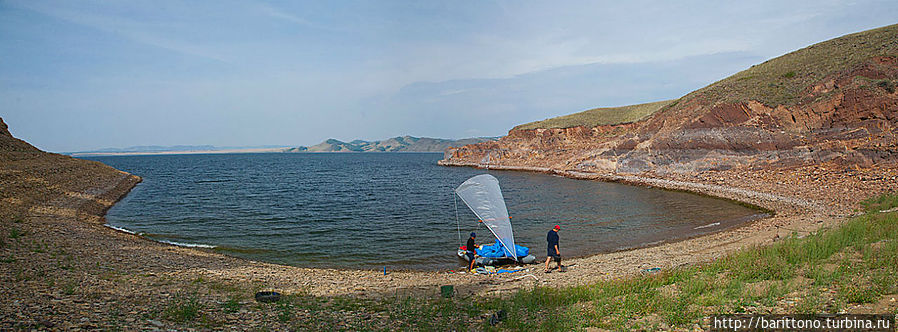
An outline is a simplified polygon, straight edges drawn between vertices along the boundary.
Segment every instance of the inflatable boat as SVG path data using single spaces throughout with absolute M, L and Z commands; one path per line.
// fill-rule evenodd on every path
M 481 174 L 467 180 L 454 190 L 456 194 L 474 213 L 478 217 L 480 222 L 487 227 L 496 239 L 495 244 L 482 246 L 476 250 L 475 264 L 489 266 L 516 263 L 530 264 L 535 262 L 536 258 L 529 254 L 529 248 L 515 244 L 512 227 L 504 199 L 497 179 L 489 174 Z M 456 254 L 465 261 L 469 261 L 466 247 L 461 245 Z
M 510 264 L 517 262 L 525 264 L 533 264 L 536 260 L 535 256 L 528 254 L 524 256 L 518 256 L 516 261 L 509 257 L 491 257 L 479 256 L 479 252 L 475 259 L 475 265 L 484 266 L 496 266 Z M 462 246 L 457 250 L 457 255 L 466 262 L 470 262 L 467 254 L 467 250 L 466 246 Z M 517 246 L 521 248 L 527 248 L 525 247 Z M 481 251 L 477 248 L 477 252 Z

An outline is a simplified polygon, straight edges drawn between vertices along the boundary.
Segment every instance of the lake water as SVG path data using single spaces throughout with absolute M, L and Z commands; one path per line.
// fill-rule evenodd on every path
M 546 256 L 546 231 L 560 223 L 562 254 L 571 257 L 631 248 L 718 231 L 761 217 L 760 212 L 728 201 L 691 194 L 610 183 L 569 179 L 545 174 L 437 166 L 441 153 L 327 153 L 323 154 L 235 154 L 87 157 L 142 177 L 144 181 L 107 213 L 107 224 L 135 232 L 157 241 L 211 247 L 226 254 L 262 261 L 310 267 L 417 269 L 457 268 L 461 264 L 454 253 L 472 231 L 478 232 L 478 243 L 492 243 L 495 239 L 460 200 L 456 200 L 452 190 L 471 176 L 488 173 L 499 179 L 511 217 L 516 243 L 528 247 L 541 260 Z

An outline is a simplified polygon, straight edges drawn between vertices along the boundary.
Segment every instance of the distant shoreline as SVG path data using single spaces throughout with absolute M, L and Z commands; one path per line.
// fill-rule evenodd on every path
M 86 152 L 62 153 L 74 157 L 114 156 L 128 156 L 151 155 L 172 155 L 195 154 L 228 154 L 251 153 L 282 153 L 291 147 L 286 147 L 270 148 L 229 149 L 215 150 L 195 150 L 173 151 L 144 151 L 122 152 Z
M 208 150 L 186 151 L 169 151 L 147 152 L 101 152 L 79 153 L 64 153 L 62 154 L 77 158 L 84 157 L 126 156 L 142 156 L 165 155 L 183 155 L 206 154 L 239 154 L 262 153 L 306 154 L 352 154 L 356 153 L 361 154 L 404 153 L 420 153 L 445 154 L 441 151 L 301 151 L 299 152 L 285 151 L 281 147 L 276 149 L 246 149 L 224 150 Z M 265 150 L 263 151 L 255 151 L 257 150 Z
M 135 146 L 118 149 L 104 149 L 88 151 L 61 152 L 61 154 L 77 157 L 108 156 L 163 155 L 186 154 L 219 154 L 242 153 L 276 153 L 367 152 L 412 152 L 443 153 L 449 148 L 490 141 L 495 141 L 499 137 L 477 137 L 458 139 L 451 139 L 405 136 L 401 136 L 377 141 L 355 140 L 348 142 L 332 139 L 328 139 L 316 145 L 310 146 L 288 146 L 268 145 L 246 146 L 231 146 L 221 147 L 210 145 L 142 146 Z

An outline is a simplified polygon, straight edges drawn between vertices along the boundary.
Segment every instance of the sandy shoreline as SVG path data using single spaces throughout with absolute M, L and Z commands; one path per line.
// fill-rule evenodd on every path
M 209 288 L 274 289 L 284 293 L 371 298 L 401 295 L 437 297 L 440 285 L 454 285 L 460 295 L 498 295 L 534 285 L 559 286 L 581 284 L 640 273 L 644 269 L 658 267 L 663 269 L 707 261 L 748 245 L 769 243 L 794 231 L 805 233 L 833 225 L 851 213 L 856 201 L 897 186 L 898 175 L 893 164 L 853 173 L 832 169 L 820 171 L 821 167 L 784 171 L 724 172 L 698 174 L 693 176 L 638 176 L 608 175 L 526 168 L 503 168 L 516 170 L 549 172 L 578 179 L 612 181 L 686 191 L 749 203 L 775 212 L 774 216 L 721 232 L 656 246 L 566 260 L 572 266 L 567 273 L 542 274 L 541 265 L 531 265 L 529 271 L 506 275 L 485 276 L 434 271 L 399 271 L 351 270 L 303 268 L 252 261 L 224 255 L 207 249 L 184 248 L 160 243 L 106 227 L 103 213 L 139 183 L 139 177 L 116 171 L 105 177 L 94 176 L 84 183 L 71 184 L 58 195 L 30 206 L 19 226 L 26 234 L 17 245 L 3 247 L 0 254 L 29 264 L 1 264 L 4 300 L 0 300 L 0 326 L 8 326 L 12 322 L 47 320 L 62 323 L 74 317 L 90 326 L 104 326 L 98 322 L 107 321 L 110 310 L 131 308 L 130 315 L 159 311 L 158 304 L 168 302 L 201 280 L 205 286 L 199 292 L 213 301 L 221 301 Z M 75 292 L 54 284 L 52 280 L 78 280 Z M 230 318 L 243 319 L 257 314 L 248 312 Z M 93 310 L 79 310 L 86 306 Z
M 769 243 L 795 232 L 806 234 L 835 224 L 849 215 L 855 201 L 848 203 L 810 199 L 719 184 L 714 181 L 696 182 L 686 176 L 679 177 L 671 176 L 666 177 L 602 174 L 533 167 L 498 166 L 490 165 L 488 169 L 549 173 L 576 179 L 606 181 L 684 191 L 746 203 L 773 212 L 772 216 L 750 222 L 719 232 L 648 247 L 591 256 L 569 260 L 569 263 L 577 265 L 567 274 L 552 274 L 540 276 L 553 285 L 587 283 L 601 279 L 615 278 L 638 273 L 645 269 L 659 267 L 663 269 L 683 265 L 705 262 L 747 246 Z M 746 175 L 733 172 L 721 172 L 715 175 L 725 183 L 736 177 Z M 486 168 L 479 164 L 441 162 L 446 166 L 456 166 Z M 765 187 L 764 182 L 753 182 L 754 187 Z M 889 178 L 893 184 L 895 178 Z

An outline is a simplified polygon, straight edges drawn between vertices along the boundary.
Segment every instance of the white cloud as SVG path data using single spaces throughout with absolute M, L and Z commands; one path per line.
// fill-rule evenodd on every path
M 184 41 L 159 33 L 161 23 L 147 23 L 117 15 L 103 15 L 84 10 L 67 9 L 63 6 L 55 6 L 44 3 L 31 1 L 16 1 L 11 3 L 19 7 L 75 24 L 88 27 L 116 35 L 134 42 L 167 50 L 181 54 L 227 63 L 232 61 L 221 53 L 195 42 Z
M 298 16 L 285 10 L 277 8 L 269 4 L 261 3 L 256 6 L 260 12 L 267 16 L 298 24 L 310 28 L 321 30 L 334 31 L 338 31 L 338 29 L 319 24 L 304 18 Z
M 0 0 L 0 30 L 11 46 L 2 50 L 0 65 L 5 94 L 17 102 L 4 112 L 19 123 L 35 123 L 15 128 L 42 137 L 45 146 L 86 144 L 72 137 L 71 128 L 93 126 L 96 144 L 128 137 L 130 145 L 140 145 L 157 138 L 161 129 L 173 144 L 209 143 L 234 146 L 264 136 L 273 140 L 253 144 L 290 142 L 313 144 L 328 136 L 381 138 L 409 133 L 458 137 L 464 133 L 499 134 L 518 123 L 593 107 L 669 98 L 737 71 L 752 63 L 843 34 L 893 23 L 898 11 L 895 3 L 861 1 L 854 5 L 828 0 L 799 2 L 765 1 L 746 3 L 712 2 L 567 1 L 563 3 L 506 1 L 461 3 L 447 2 L 267 2 L 251 0 L 222 0 L 213 2 L 139 1 L 120 2 Z M 162 114 L 166 118 L 112 138 L 99 127 L 130 128 L 135 123 L 145 123 L 145 114 Z M 486 126 L 458 120 L 493 112 Z M 49 130 L 38 117 L 65 119 Z M 219 142 L 196 141 L 228 132 Z M 703 56 L 716 62 L 689 62 L 690 58 Z M 84 50 L 84 44 L 104 49 Z

